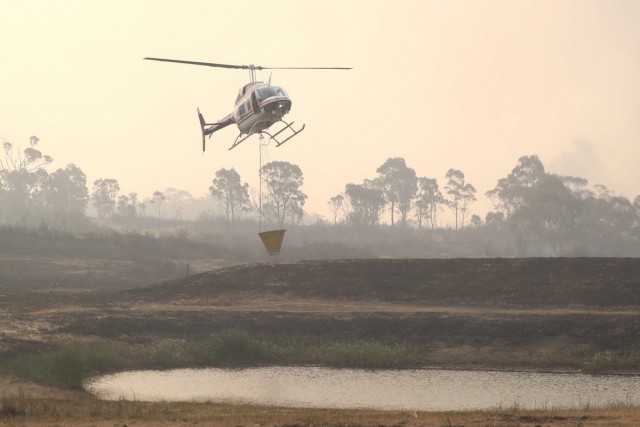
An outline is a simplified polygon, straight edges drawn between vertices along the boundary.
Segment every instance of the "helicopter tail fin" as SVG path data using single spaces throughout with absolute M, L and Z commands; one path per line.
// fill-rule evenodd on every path
M 202 134 L 202 150 L 204 153 L 205 149 L 205 127 L 206 123 L 204 118 L 199 109 L 198 107 L 197 110 L 200 125 Z
M 221 121 L 216 123 L 206 123 L 206 122 L 198 107 L 197 109 L 199 122 L 202 134 L 202 143 L 203 153 L 205 150 L 205 137 L 207 136 L 211 137 L 213 133 L 231 124 L 235 123 L 235 118 L 234 120 L 233 114 L 230 114 Z

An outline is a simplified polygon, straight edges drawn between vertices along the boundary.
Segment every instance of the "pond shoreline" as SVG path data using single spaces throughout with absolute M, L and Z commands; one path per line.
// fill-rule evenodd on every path
M 586 402 L 592 407 L 604 407 L 614 404 L 624 406 L 640 406 L 640 376 L 565 374 L 549 373 L 414 369 L 371 370 L 316 367 L 256 367 L 242 369 L 224 368 L 127 371 L 90 379 L 85 384 L 85 389 L 101 398 L 110 400 L 129 399 L 160 401 L 202 401 L 257 404 L 270 406 L 357 409 L 434 411 L 467 409 L 488 410 L 498 406 L 513 405 L 532 410 L 546 408 L 580 409 Z

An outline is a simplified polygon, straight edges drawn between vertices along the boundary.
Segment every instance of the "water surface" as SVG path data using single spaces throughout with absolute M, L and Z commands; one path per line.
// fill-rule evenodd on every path
M 599 407 L 613 404 L 640 405 L 640 376 L 630 376 L 481 371 L 413 369 L 409 370 L 381 370 L 377 371 L 312 367 L 263 367 L 243 369 L 181 369 L 169 371 L 134 371 L 99 377 L 87 382 L 85 389 L 103 398 L 115 400 L 122 399 L 152 401 L 202 401 L 296 407 L 347 408 L 363 408 L 387 410 L 446 410 L 510 408 L 514 407 L 535 409 Z

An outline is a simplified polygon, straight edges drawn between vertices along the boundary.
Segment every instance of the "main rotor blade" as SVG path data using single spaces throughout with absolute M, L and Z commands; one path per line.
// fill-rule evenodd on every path
M 259 69 L 281 69 L 302 70 L 350 70 L 353 68 L 347 67 L 260 67 Z
M 221 64 L 213 63 L 180 60 L 168 59 L 162 58 L 146 57 L 142 59 L 156 61 L 178 63 L 196 65 L 214 67 L 224 68 L 239 69 L 248 69 L 252 67 L 243 65 Z M 257 69 L 262 69 L 259 67 L 254 67 Z
M 241 65 L 225 64 L 191 61 L 150 57 L 146 57 L 142 59 L 156 61 L 178 63 L 205 66 L 222 68 L 239 69 L 259 70 L 272 69 L 284 69 L 301 70 L 305 69 L 314 70 L 349 70 L 353 68 L 341 67 L 265 67 L 254 65 Z

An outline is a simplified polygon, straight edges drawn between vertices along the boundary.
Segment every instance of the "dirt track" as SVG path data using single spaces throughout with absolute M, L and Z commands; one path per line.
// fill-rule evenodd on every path
M 364 340 L 411 344 L 422 349 L 422 364 L 436 366 L 550 369 L 582 369 L 597 352 L 615 352 L 637 347 L 640 336 L 640 260 L 608 258 L 541 258 L 537 259 L 353 260 L 243 265 L 209 272 L 140 289 L 108 293 L 91 292 L 14 295 L 0 299 L 0 352 L 9 353 L 52 346 L 61 342 L 103 340 L 138 343 L 166 339 L 195 339 L 210 336 L 224 329 L 241 328 L 253 335 L 276 341 L 294 338 Z

